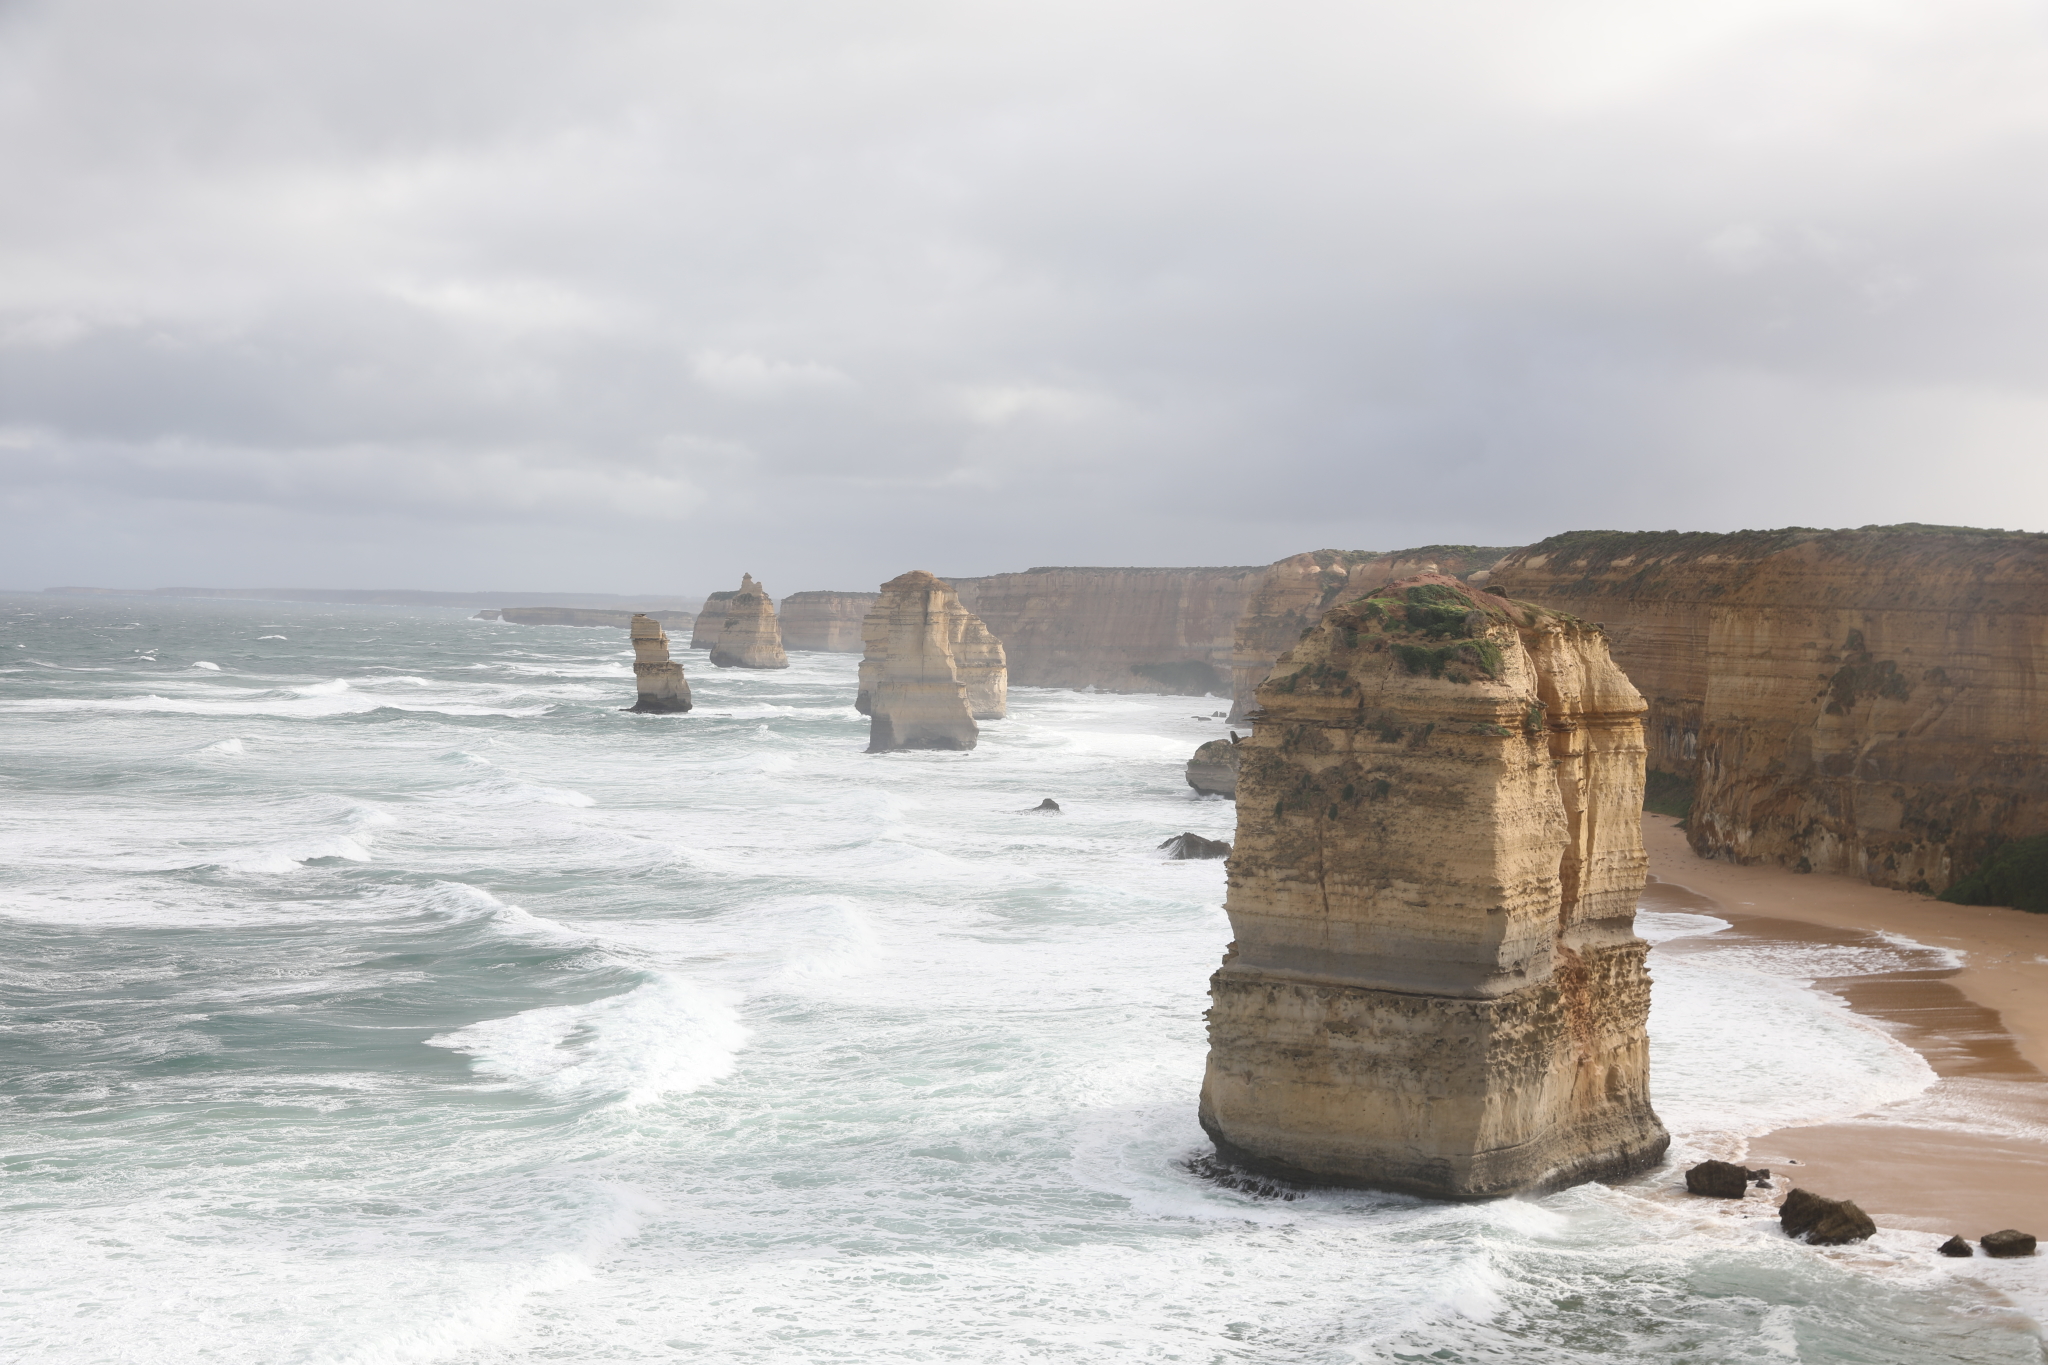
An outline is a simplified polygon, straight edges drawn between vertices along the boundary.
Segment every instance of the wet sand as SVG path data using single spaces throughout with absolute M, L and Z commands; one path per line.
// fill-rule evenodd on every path
M 2048 918 L 2005 909 L 1956 906 L 1846 878 L 1708 861 L 1693 856 L 1674 820 L 1647 815 L 1644 826 L 1653 883 L 1645 903 L 1718 915 L 1734 926 L 1720 934 L 1663 945 L 1661 952 L 1702 952 L 1753 941 L 1852 946 L 1884 931 L 1963 954 L 1965 966 L 1824 979 L 1816 982 L 1926 1057 L 1940 1080 L 1922 1095 L 1833 1124 L 1779 1130 L 1751 1141 L 1747 1164 L 1782 1170 L 1793 1182 L 1822 1194 L 1853 1199 L 1884 1226 L 1977 1238 L 1987 1231 L 2015 1226 L 2048 1236 L 2048 1076 L 2040 1064 L 2048 1060 Z

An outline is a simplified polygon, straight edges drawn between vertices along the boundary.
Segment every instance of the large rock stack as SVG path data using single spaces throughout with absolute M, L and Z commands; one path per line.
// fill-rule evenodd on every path
M 869 649 L 860 666 L 861 690 L 858 705 L 872 717 L 869 753 L 913 749 L 967 750 L 975 746 L 979 735 L 967 689 L 960 677 L 953 646 L 956 614 L 962 614 L 951 587 L 928 572 L 914 570 L 884 584 L 880 600 L 863 626 Z
M 1199 1117 L 1225 1159 L 1286 1178 L 1457 1197 L 1499 1196 L 1640 1171 L 1659 1160 L 1669 1139 L 1649 1105 L 1646 1024 L 1650 988 L 1632 918 L 1646 867 L 1639 826 L 1643 776 L 1642 699 L 1610 659 L 1599 628 L 1436 575 L 1415 576 L 1327 612 L 1258 689 L 1257 731 L 1239 748 L 1238 829 L 1227 904 L 1236 939 L 1211 982 L 1210 1051 Z
M 670 659 L 667 636 L 660 622 L 644 614 L 634 614 L 630 619 L 631 639 L 635 655 L 634 670 L 637 687 L 636 704 L 628 710 L 644 713 L 678 713 L 692 709 L 691 693 L 681 665 Z
M 715 666 L 757 669 L 777 669 L 789 667 L 789 662 L 782 643 L 774 604 L 761 586 L 745 573 L 741 587 L 726 601 L 726 613 L 719 636 L 711 648 L 710 662 Z
M 1005 647 L 976 616 L 963 607 L 949 584 L 923 571 L 915 571 L 883 585 L 882 593 L 862 625 L 864 657 L 860 666 L 856 708 L 863 714 L 873 714 L 872 697 L 888 654 L 891 625 L 899 608 L 894 596 L 908 594 L 918 602 L 928 602 L 945 617 L 946 640 L 957 678 L 965 689 L 971 715 L 979 721 L 1006 717 L 1008 672 Z

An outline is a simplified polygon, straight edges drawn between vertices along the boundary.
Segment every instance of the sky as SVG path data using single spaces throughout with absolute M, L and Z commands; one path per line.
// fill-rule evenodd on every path
M 750 570 L 775 591 L 869 587 L 912 566 L 964 576 L 1050 564 L 1258 564 L 1308 548 L 1523 543 L 1569 528 L 1701 529 L 1919 521 L 2048 530 L 2048 6 L 2011 0 L 1353 0 L 1349 3 L 1018 0 L 434 0 L 0 0 L 0 586 L 289 586 L 679 593 L 729 586 Z

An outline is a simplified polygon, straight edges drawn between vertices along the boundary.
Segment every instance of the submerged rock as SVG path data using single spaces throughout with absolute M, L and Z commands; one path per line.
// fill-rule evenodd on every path
M 926 571 L 911 571 L 883 585 L 881 599 L 862 631 L 870 646 L 861 666 L 861 691 L 871 717 L 869 753 L 911 749 L 966 750 L 976 746 L 979 731 L 955 663 L 951 642 L 953 593 L 949 586 Z
M 1970 1258 L 1974 1256 L 1974 1251 L 1969 1243 L 1958 1235 L 1953 1235 L 1938 1247 L 1939 1254 L 1948 1257 Z
M 1201 745 L 1186 765 L 1185 780 L 1197 792 L 1235 798 L 1239 766 L 1239 738 L 1233 731 L 1230 738 L 1208 741 Z
M 1706 1160 L 1687 1170 L 1685 1177 L 1687 1191 L 1692 1194 L 1719 1198 L 1740 1199 L 1746 1195 L 1752 1173 L 1742 1166 L 1718 1160 Z
M 746 573 L 741 586 L 726 602 L 726 615 L 716 644 L 712 647 L 710 661 L 714 666 L 754 669 L 785 669 L 790 665 L 782 643 L 774 604 L 762 587 Z
M 687 713 L 692 707 L 691 693 L 681 665 L 670 660 L 668 640 L 661 623 L 644 614 L 635 614 L 630 621 L 631 639 L 635 655 L 634 670 L 637 687 L 637 699 L 630 711 L 645 713 Z
M 1442 574 L 1418 576 L 1327 611 L 1256 690 L 1261 716 L 1240 757 L 1237 832 L 1227 907 L 1235 939 L 1211 981 L 1210 1050 L 1199 1118 L 1225 1160 L 1286 1178 L 1461 1198 L 1495 1197 L 1638 1173 L 1661 1160 L 1669 1138 L 1649 1103 L 1646 947 L 1632 929 L 1647 862 L 1640 835 L 1644 701 L 1612 661 L 1597 626 L 1481 592 Z
M 1987 1256 L 2002 1258 L 2036 1255 L 2036 1238 L 2032 1235 L 2013 1229 L 2006 1229 L 1983 1236 L 1979 1241 Z
M 1227 858 L 1231 852 L 1231 844 L 1224 841 L 1208 839 L 1190 832 L 1167 839 L 1158 846 L 1161 850 L 1170 850 L 1169 855 L 1170 860 L 1194 860 Z
M 1805 1240 L 1813 1245 L 1839 1245 L 1868 1238 L 1877 1231 L 1874 1222 L 1852 1201 L 1830 1199 L 1796 1187 L 1788 1195 L 1779 1210 L 1781 1226 L 1787 1235 Z

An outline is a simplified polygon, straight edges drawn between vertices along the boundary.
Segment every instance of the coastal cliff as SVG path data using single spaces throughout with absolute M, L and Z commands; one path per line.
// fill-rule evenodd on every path
M 1019 573 L 950 579 L 963 605 L 984 623 L 1005 650 L 1009 678 L 1015 685 L 1185 695 L 1227 694 L 1235 623 L 1263 568 L 1247 566 L 1218 568 L 1035 568 Z
M 857 711 L 872 715 L 874 690 L 886 666 L 894 622 L 900 610 L 930 610 L 942 616 L 945 640 L 955 676 L 963 686 L 971 715 L 977 720 L 1000 719 L 1007 715 L 1008 672 L 1005 648 L 975 615 L 962 606 L 950 584 L 920 570 L 887 582 L 862 626 L 864 656 L 858 671 Z
M 1605 623 L 1616 659 L 1649 700 L 1649 763 L 1692 787 L 1687 837 L 1702 856 L 1856 875 L 1888 887 L 1936 893 L 1977 869 L 2002 842 L 2048 833 L 2048 701 L 2041 690 L 2048 649 L 2048 536 L 1907 525 L 1831 531 L 1801 528 L 1735 534 L 1578 532 L 1553 537 L 1509 556 L 1492 574 L 1489 587 Z
M 966 688 L 959 677 L 952 645 L 952 632 L 959 609 L 952 587 L 926 571 L 912 571 L 884 584 L 878 602 L 863 627 L 869 650 L 861 665 L 861 696 L 871 720 L 869 753 L 911 749 L 965 750 L 975 747 L 979 735 Z
M 1509 552 L 1507 547 L 1433 545 L 1391 552 L 1319 550 L 1282 558 L 1263 571 L 1232 628 L 1230 721 L 1243 722 L 1253 707 L 1256 688 L 1271 672 L 1278 658 L 1336 603 L 1353 599 L 1394 579 L 1427 572 L 1441 572 L 1463 580 L 1484 569 Z
M 723 591 L 710 594 L 701 609 L 694 618 L 689 648 L 712 650 L 717 646 L 728 610 L 728 604 L 736 592 Z
M 1211 982 L 1210 1053 L 1199 1118 L 1225 1160 L 1286 1178 L 1458 1197 L 1492 1197 L 1640 1171 L 1659 1161 L 1668 1140 L 1648 1101 L 1646 946 L 1632 932 L 1635 902 L 1644 882 L 1642 698 L 1612 661 L 1599 628 L 1435 574 L 1413 577 L 1327 611 L 1256 692 L 1264 719 L 1242 749 L 1227 908 L 1236 938 Z
M 681 665 L 671 660 L 667 636 L 660 622 L 645 614 L 634 614 L 630 619 L 631 639 L 635 655 L 634 668 L 637 691 L 636 704 L 628 710 L 643 713 L 687 713 L 692 707 L 691 693 Z
M 782 643 L 775 606 L 763 588 L 746 573 L 740 587 L 725 601 L 726 613 L 716 643 L 711 647 L 710 661 L 714 666 L 753 669 L 777 669 L 789 667 L 788 659 Z
M 786 648 L 835 652 L 863 652 L 862 624 L 879 599 L 879 594 L 870 592 L 805 591 L 788 595 L 781 602 L 779 612 L 782 639 Z

